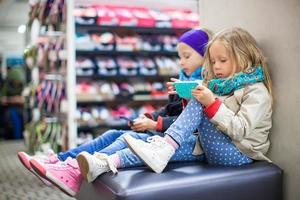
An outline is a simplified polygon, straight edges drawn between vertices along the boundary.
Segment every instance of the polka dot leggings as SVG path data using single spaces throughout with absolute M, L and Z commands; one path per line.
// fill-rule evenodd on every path
M 196 99 L 192 99 L 174 123 L 170 127 L 166 132 L 169 135 L 181 146 L 184 142 L 187 137 L 194 132 L 197 128 L 199 132 L 199 139 L 207 161 L 210 164 L 228 166 L 237 166 L 250 163 L 254 161 L 248 157 L 244 154 L 235 146 L 230 137 L 215 128 L 215 125 L 209 121 L 208 117 L 203 113 L 203 109 L 200 103 Z

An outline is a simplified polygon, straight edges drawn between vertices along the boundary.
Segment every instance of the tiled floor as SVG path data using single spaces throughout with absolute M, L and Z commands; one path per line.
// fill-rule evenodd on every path
M 40 180 L 25 169 L 18 159 L 16 155 L 17 151 L 24 151 L 25 147 L 22 141 L 5 141 L 1 140 L 0 143 L 0 200 L 72 200 L 75 198 L 71 198 L 63 193 L 55 187 L 49 187 L 44 185 Z

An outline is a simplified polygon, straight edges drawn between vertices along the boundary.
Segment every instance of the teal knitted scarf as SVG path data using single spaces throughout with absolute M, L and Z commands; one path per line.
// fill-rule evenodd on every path
M 184 71 L 182 70 L 180 70 L 179 76 L 179 80 L 184 81 L 202 80 L 202 66 L 198 68 L 190 75 L 191 76 L 186 75 Z
M 259 67 L 253 67 L 249 68 L 248 72 L 241 72 L 237 73 L 231 77 L 229 78 L 219 78 L 211 79 L 208 83 L 208 88 L 215 94 L 219 95 L 219 96 L 223 95 L 227 95 L 231 93 L 248 85 L 264 81 L 264 74 L 263 70 L 261 66 L 257 66 Z

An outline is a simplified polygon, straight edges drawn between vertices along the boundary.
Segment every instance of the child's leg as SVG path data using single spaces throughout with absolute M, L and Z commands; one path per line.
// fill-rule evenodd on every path
M 192 99 L 173 124 L 167 129 L 166 134 L 168 134 L 172 138 L 180 145 L 182 145 L 186 139 L 186 138 L 190 137 L 193 133 L 199 126 L 201 122 L 203 115 L 203 110 L 201 105 L 197 100 L 193 99 Z
M 79 190 L 82 182 L 82 178 L 78 165 L 77 161 L 74 159 L 69 158 L 65 162 L 61 162 L 54 164 L 46 164 L 42 163 L 37 160 L 33 159 L 29 162 L 34 170 L 38 175 L 44 179 L 45 179 L 62 190 L 62 191 L 71 196 L 75 196 L 76 194 Z
M 92 141 L 88 143 L 64 152 L 60 152 L 58 155 L 58 158 L 63 161 L 67 159 L 69 157 L 76 158 L 77 155 L 81 152 L 86 151 L 92 154 L 101 150 L 111 144 L 120 136 L 127 131 L 121 130 L 110 130 L 108 131 L 107 131 Z
M 195 156 L 192 153 L 194 149 L 195 142 L 197 138 L 195 135 L 192 135 L 184 142 L 182 144 L 171 158 L 170 162 L 187 161 L 203 161 L 204 159 L 204 154 Z M 120 160 L 120 166 L 116 166 L 119 168 L 135 167 L 144 165 L 144 162 L 129 149 L 127 148 L 117 152 L 113 156 L 117 155 Z
M 181 147 L 184 143 L 184 141 L 188 139 L 199 126 L 201 122 L 203 115 L 202 108 L 201 104 L 194 99 L 192 99 L 187 106 L 172 125 L 168 129 L 164 138 L 159 137 L 155 138 L 148 143 L 140 140 L 137 140 L 129 136 L 126 136 L 125 139 L 131 150 L 153 170 L 157 173 L 161 173 L 167 164 L 172 158 L 176 152 L 176 150 Z
M 145 165 L 144 164 L 144 162 L 138 157 L 133 153 L 132 152 L 129 148 L 125 148 L 125 149 L 118 151 L 114 154 L 109 157 L 112 157 L 113 159 L 119 159 L 119 161 L 115 160 L 114 161 L 114 163 L 118 163 L 116 167 L 119 168 L 136 167 Z
M 191 135 L 187 140 L 185 140 L 177 150 L 173 156 L 172 156 L 170 161 L 172 162 L 189 161 L 204 161 L 205 159 L 205 158 L 204 154 L 195 156 L 192 153 L 194 149 L 196 141 L 199 138 L 195 135 Z
M 99 153 L 103 153 L 109 155 L 116 153 L 116 152 L 125 148 L 127 148 L 127 144 L 124 139 L 125 134 L 126 135 L 130 135 L 135 138 L 138 139 L 140 139 L 146 142 L 147 138 L 152 135 L 150 135 L 146 133 L 138 133 L 131 131 L 126 131 L 125 133 L 120 136 L 112 143 L 110 145 L 99 151 Z
M 234 144 L 230 138 L 230 137 L 226 135 L 220 131 L 216 129 L 214 124 L 205 116 L 204 116 L 201 124 L 199 128 L 200 136 L 199 134 L 201 144 L 206 156 L 208 163 L 213 164 L 227 166 L 237 166 L 245 164 L 251 163 L 254 161 L 241 152 L 239 150 Z

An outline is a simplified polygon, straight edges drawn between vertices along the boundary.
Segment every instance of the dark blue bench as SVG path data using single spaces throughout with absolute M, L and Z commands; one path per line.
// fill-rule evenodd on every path
M 227 167 L 213 166 L 205 164 L 193 163 L 170 163 L 162 174 L 157 174 L 144 167 L 134 168 L 119 170 L 118 174 L 113 176 L 109 173 L 101 175 L 91 184 L 84 182 L 79 193 L 75 197 L 80 200 L 169 200 L 167 199 L 176 200 L 282 200 L 282 181 L 283 173 L 281 169 L 272 163 L 262 162 L 255 162 L 255 163 L 238 167 Z

